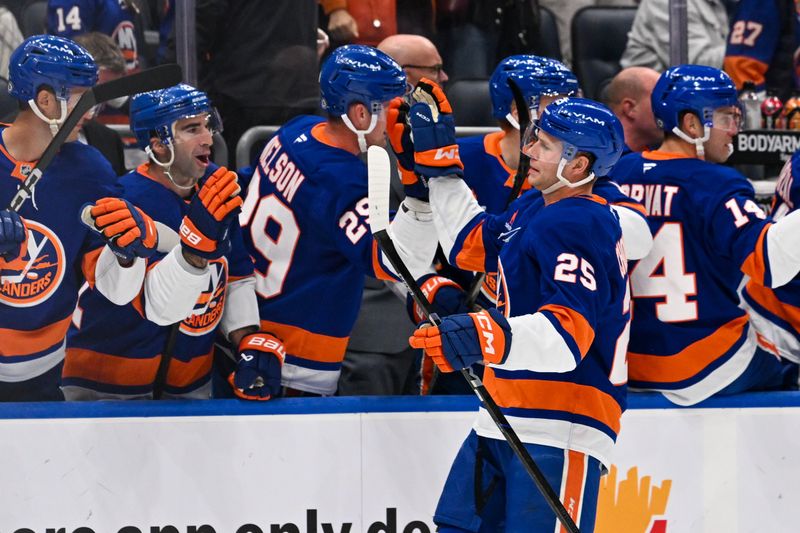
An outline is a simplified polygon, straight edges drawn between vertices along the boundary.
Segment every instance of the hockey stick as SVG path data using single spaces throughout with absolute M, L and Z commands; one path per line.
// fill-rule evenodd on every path
M 18 212 L 21 207 L 33 194 L 34 188 L 70 134 L 83 116 L 95 105 L 116 98 L 168 87 L 180 83 L 182 76 L 181 67 L 175 64 L 167 64 L 143 71 L 95 86 L 84 93 L 50 142 L 34 167 L 11 200 L 8 209 Z
M 530 124 L 530 110 L 522 92 L 518 85 L 511 78 L 507 78 L 507 83 L 512 92 L 518 113 L 520 138 L 520 153 L 518 166 L 514 177 L 512 189 L 506 201 L 504 211 L 516 200 L 520 193 L 529 168 L 530 162 L 529 158 L 522 152 L 524 139 L 524 135 Z M 466 292 L 465 300 L 465 304 L 468 309 L 472 309 L 486 277 L 486 272 L 477 273 L 470 287 Z
M 401 259 L 388 232 L 389 225 L 390 163 L 388 153 L 382 148 L 373 145 L 368 151 L 368 173 L 369 223 L 372 234 L 381 249 L 410 292 L 415 301 L 432 325 L 437 326 L 442 322 L 437 314 L 433 312 L 427 299 Z M 510 424 L 481 381 L 468 367 L 460 371 L 509 444 L 515 454 L 519 459 L 564 528 L 570 533 L 579 533 L 579 530 L 554 491 Z

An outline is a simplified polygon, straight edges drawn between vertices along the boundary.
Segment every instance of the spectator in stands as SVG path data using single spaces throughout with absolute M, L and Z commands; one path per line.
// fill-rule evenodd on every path
M 23 37 L 16 19 L 14 15 L 7 7 L 0 5 L 0 77 L 8 79 L 8 67 L 10 55 L 23 40 Z
M 663 131 L 657 126 L 652 112 L 651 95 L 659 76 L 659 72 L 647 67 L 628 67 L 618 73 L 604 90 L 603 101 L 615 114 L 619 118 L 624 130 L 625 145 L 623 155 L 633 151 L 638 152 L 658 146 L 663 139 Z
M 399 33 L 410 33 L 433 37 L 434 31 L 433 23 L 434 17 L 432 0 L 318 0 L 327 19 L 327 29 L 334 44 L 344 44 L 351 43 L 375 46 L 387 37 Z
M 755 83 L 757 91 L 775 90 L 783 100 L 789 96 L 791 88 L 800 87 L 796 73 L 800 62 L 800 57 L 795 52 L 800 44 L 797 32 L 798 21 L 795 3 L 787 0 L 741 0 L 732 23 L 724 61 L 724 68 L 740 89 L 747 80 Z
M 104 124 L 118 122 L 115 118 L 126 112 L 128 97 L 123 97 L 99 106 L 98 115 L 84 123 L 79 139 L 96 148 L 109 162 L 117 175 L 121 175 L 127 172 L 124 156 L 124 147 L 120 135 Z M 86 49 L 93 58 L 98 68 L 98 82 L 103 83 L 125 76 L 125 62 L 121 51 L 114 41 L 107 35 L 97 32 L 90 32 L 76 37 L 75 41 Z M 110 119 L 107 123 L 104 118 Z
M 669 0 L 642 0 L 638 8 L 628 40 L 626 49 L 620 61 L 621 67 L 638 66 L 647 66 L 662 73 L 670 64 Z M 725 53 L 725 43 L 728 33 L 728 19 L 725 6 L 721 0 L 688 0 L 688 63 L 712 66 L 721 69 Z

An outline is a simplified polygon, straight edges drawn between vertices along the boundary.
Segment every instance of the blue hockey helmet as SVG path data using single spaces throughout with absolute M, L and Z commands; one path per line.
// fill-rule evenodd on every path
M 707 128 L 712 127 L 712 118 L 714 110 L 722 107 L 738 105 L 737 91 L 735 85 L 727 73 L 714 67 L 695 65 L 679 65 L 668 69 L 661 75 L 653 90 L 651 98 L 653 112 L 658 126 L 666 132 L 671 132 L 679 126 L 681 113 L 689 111 L 696 114 Z
M 590 169 L 593 174 L 585 182 L 597 176 L 606 176 L 619 159 L 624 146 L 624 134 L 621 124 L 612 111 L 602 104 L 586 98 L 575 97 L 558 99 L 546 108 L 539 119 L 538 128 L 561 141 L 563 145 L 561 166 L 572 159 L 580 152 L 592 154 L 595 159 Z M 570 185 L 576 186 L 584 182 Z
M 334 50 L 322 66 L 320 74 L 321 102 L 322 108 L 332 115 L 340 116 L 345 114 L 352 103 L 361 103 L 370 108 L 373 113 L 377 105 L 407 93 L 406 75 L 400 66 L 390 57 L 378 49 L 361 45 L 345 45 Z
M 577 95 L 579 88 L 577 78 L 567 67 L 557 60 L 533 55 L 515 55 L 503 59 L 495 69 L 490 79 L 490 92 L 493 108 L 493 116 L 499 119 L 507 118 L 510 112 L 510 107 L 513 100 L 513 94 L 508 83 L 509 77 L 517 84 L 529 106 L 534 109 L 538 109 L 539 97 L 560 95 L 567 96 Z
M 132 99 L 130 107 L 130 127 L 136 137 L 138 145 L 143 149 L 148 147 L 152 136 L 156 135 L 163 144 L 170 145 L 173 141 L 172 125 L 179 119 L 191 117 L 205 113 L 209 113 L 210 120 L 209 129 L 220 131 L 220 123 L 217 115 L 205 93 L 187 84 L 182 83 L 168 88 L 137 94 Z
M 43 86 L 48 86 L 54 91 L 57 99 L 68 100 L 71 87 L 92 87 L 97 82 L 98 70 L 93 58 L 83 47 L 66 38 L 49 35 L 34 35 L 22 42 L 12 53 L 9 60 L 9 79 L 8 90 L 10 95 L 21 101 L 35 99 L 37 91 Z

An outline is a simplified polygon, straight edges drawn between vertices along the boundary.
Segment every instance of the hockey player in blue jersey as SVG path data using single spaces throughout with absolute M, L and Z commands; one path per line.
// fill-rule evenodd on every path
M 593 531 L 600 475 L 608 464 L 625 405 L 626 376 L 625 352 L 630 314 L 626 258 L 619 221 L 606 200 L 592 193 L 593 180 L 606 174 L 617 161 L 624 142 L 621 125 L 606 107 L 583 98 L 562 98 L 544 108 L 537 129 L 538 138 L 525 144 L 524 153 L 532 159 L 527 181 L 543 194 L 543 208 L 526 201 L 525 194 L 502 215 L 489 215 L 480 208 L 461 179 L 458 166 L 416 167 L 419 174 L 428 178 L 431 204 L 440 240 L 455 265 L 498 265 L 498 308 L 443 318 L 440 326 L 419 328 L 411 339 L 412 346 L 425 349 L 444 373 L 483 363 L 485 385 L 582 531 Z M 454 461 L 434 516 L 440 532 L 559 531 L 557 519 L 483 408 Z M 450 146 L 455 140 L 451 121 L 434 119 L 429 107 L 419 103 L 410 109 L 415 149 Z M 439 115 L 446 117 L 443 93 L 434 86 Z
M 139 8 L 134 0 L 48 0 L 47 19 L 47 29 L 48 33 L 65 37 L 71 37 L 85 33 L 95 31 L 103 33 L 113 38 L 122 52 L 126 62 L 126 70 L 129 72 L 139 67 L 139 56 L 137 39 L 142 30 L 136 27 Z
M 800 364 L 800 280 L 796 277 L 787 284 L 773 289 L 750 279 L 742 292 L 742 303 L 750 318 L 750 323 L 762 340 L 762 344 L 775 353 L 790 361 Z M 800 205 L 800 179 L 794 180 L 800 176 L 800 152 L 795 152 L 790 160 L 784 165 L 778 180 L 770 216 L 776 221 L 795 211 Z
M 394 279 L 368 229 L 367 167 L 359 157 L 372 145 L 385 146 L 386 104 L 406 92 L 406 77 L 399 65 L 381 51 L 360 45 L 346 45 L 335 50 L 322 66 L 320 79 L 323 108 L 329 117 L 300 116 L 285 124 L 264 148 L 249 186 L 240 218 L 246 243 L 255 261 L 261 328 L 283 339 L 287 352 L 281 380 L 290 394 L 332 395 L 336 389 L 345 349 L 358 312 L 365 275 L 386 279 Z M 407 199 L 391 224 L 394 234 L 415 235 L 406 242 L 430 242 L 419 256 L 413 247 L 400 251 L 416 275 L 421 275 L 431 264 L 436 237 L 428 204 Z
M 631 269 L 632 294 L 635 308 L 629 350 L 629 384 L 632 388 L 658 391 L 675 404 L 692 405 L 716 394 L 730 394 L 749 390 L 781 387 L 782 369 L 777 357 L 759 345 L 759 338 L 739 304 L 738 289 L 744 275 L 764 287 L 780 287 L 793 278 L 800 268 L 800 214 L 791 213 L 775 223 L 756 205 L 753 189 L 746 178 L 731 168 L 720 165 L 732 154 L 732 140 L 742 122 L 735 85 L 727 74 L 710 66 L 682 65 L 668 69 L 657 82 L 652 97 L 654 115 L 666 138 L 658 150 L 624 156 L 611 173 L 630 196 L 643 202 L 654 237 L 653 251 Z
M 181 235 L 181 256 L 197 271 L 202 292 L 179 311 L 179 302 L 174 302 L 170 319 L 154 312 L 149 301 L 153 291 L 143 291 L 129 306 L 115 306 L 89 288 L 81 297 L 69 335 L 62 381 L 65 398 L 73 400 L 151 398 L 157 371 L 163 357 L 171 357 L 163 386 L 164 396 L 199 399 L 209 398 L 214 340 L 218 330 L 239 350 L 237 369 L 231 377 L 235 392 L 243 398 L 268 399 L 279 391 L 283 348 L 279 340 L 259 328 L 252 261 L 244 247 L 236 218 L 241 202 L 235 174 L 209 161 L 213 133 L 220 124 L 206 94 L 184 83 L 167 89 L 136 95 L 131 104 L 131 125 L 140 147 L 147 151 L 150 161 L 120 179 L 126 200 L 152 214 L 153 218 Z M 170 354 L 165 353 L 171 327 L 179 328 Z M 151 266 L 165 257 L 155 254 L 149 261 Z M 181 325 L 169 326 L 177 314 Z
M 113 212 L 126 229 L 118 231 L 108 228 L 105 235 L 93 232 L 78 222 L 82 205 L 120 194 L 112 168 L 96 149 L 75 141 L 81 128 L 80 121 L 44 174 L 29 202 L 23 205 L 18 214 L 0 210 L 3 230 L 0 240 L 0 383 L 0 400 L 11 401 L 63 399 L 58 386 L 66 334 L 79 289 L 85 281 L 117 305 L 129 302 L 139 290 L 145 275 L 144 257 L 156 252 L 157 238 L 152 221 L 146 215 L 121 206 Z M 19 101 L 20 113 L 11 125 L 0 127 L 0 205 L 7 205 L 82 94 L 97 81 L 97 69 L 90 55 L 81 47 L 66 39 L 53 36 L 34 36 L 25 40 L 11 55 L 9 69 L 9 93 Z M 113 242 L 112 247 L 104 246 L 103 237 Z

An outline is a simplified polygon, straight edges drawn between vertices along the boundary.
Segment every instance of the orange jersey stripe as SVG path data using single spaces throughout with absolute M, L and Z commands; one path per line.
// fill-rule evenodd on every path
M 209 353 L 201 356 L 193 357 L 190 361 L 186 362 L 173 358 L 170 362 L 166 382 L 170 385 L 177 387 L 185 387 L 195 382 L 204 376 L 208 375 L 211 369 L 213 348 Z
M 573 338 L 579 349 L 582 358 L 586 355 L 595 337 L 595 332 L 584 316 L 578 311 L 563 306 L 550 304 L 541 307 L 538 311 L 548 311 L 556 317 L 561 325 Z
M 95 277 L 96 265 L 103 248 L 101 247 L 84 254 L 82 261 L 82 271 L 85 278 L 91 287 L 94 287 L 95 281 Z
M 63 341 L 71 321 L 71 315 L 61 320 L 35 330 L 19 330 L 0 328 L 0 356 L 23 356 L 40 352 Z
M 680 159 L 691 158 L 691 156 L 681 153 L 673 152 L 669 152 L 654 150 L 656 151 L 645 151 L 641 154 L 644 159 L 660 161 L 658 160 L 665 160 Z
M 745 288 L 746 292 L 760 305 L 770 312 L 792 325 L 796 331 L 800 331 L 800 308 L 784 302 L 780 301 L 772 290 L 759 284 L 750 281 Z
M 679 382 L 691 378 L 728 351 L 741 337 L 748 322 L 748 315 L 743 315 L 722 326 L 710 335 L 691 344 L 676 354 L 665 356 L 658 356 L 628 352 L 629 376 L 631 380 L 659 383 Z
M 374 273 L 376 278 L 381 280 L 396 281 L 396 280 L 389 272 L 385 270 L 380 260 L 380 250 L 377 241 L 373 239 L 372 248 L 372 264 Z
M 577 525 L 580 521 L 580 514 L 586 475 L 586 454 L 573 450 L 566 450 L 566 456 L 567 466 L 565 478 L 561 483 L 564 488 L 562 496 L 562 501 L 570 516 Z M 566 529 L 562 525 L 559 533 L 568 533 Z
M 465 239 L 462 247 L 456 257 L 456 266 L 465 270 L 476 271 L 485 271 L 485 258 L 486 254 L 484 249 L 482 231 L 483 227 L 481 223 L 473 228 Z
M 757 86 L 765 83 L 765 75 L 769 67 L 769 65 L 751 57 L 743 56 L 729 56 L 724 59 L 723 68 L 730 76 L 738 89 L 742 88 L 745 81 L 753 81 Z
M 68 348 L 61 377 L 68 378 L 80 378 L 102 383 L 126 386 L 145 386 L 154 382 L 159 363 L 160 356 L 144 359 L 136 359 L 106 354 L 85 349 Z M 171 366 L 176 362 L 172 361 Z
M 615 433 L 619 432 L 622 409 L 613 397 L 594 387 L 567 382 L 530 379 L 508 379 L 498 378 L 491 367 L 485 367 L 484 383 L 498 405 L 507 408 L 540 409 L 572 413 L 596 419 L 612 429 Z
M 336 337 L 313 333 L 298 327 L 269 321 L 261 320 L 261 330 L 272 334 L 281 339 L 288 354 L 315 361 L 329 363 L 341 363 L 350 337 Z
M 741 270 L 757 283 L 763 285 L 766 272 L 766 265 L 764 255 L 764 240 L 767 232 L 771 224 L 767 224 L 763 229 L 757 240 L 754 251 L 750 253 L 741 266 Z

